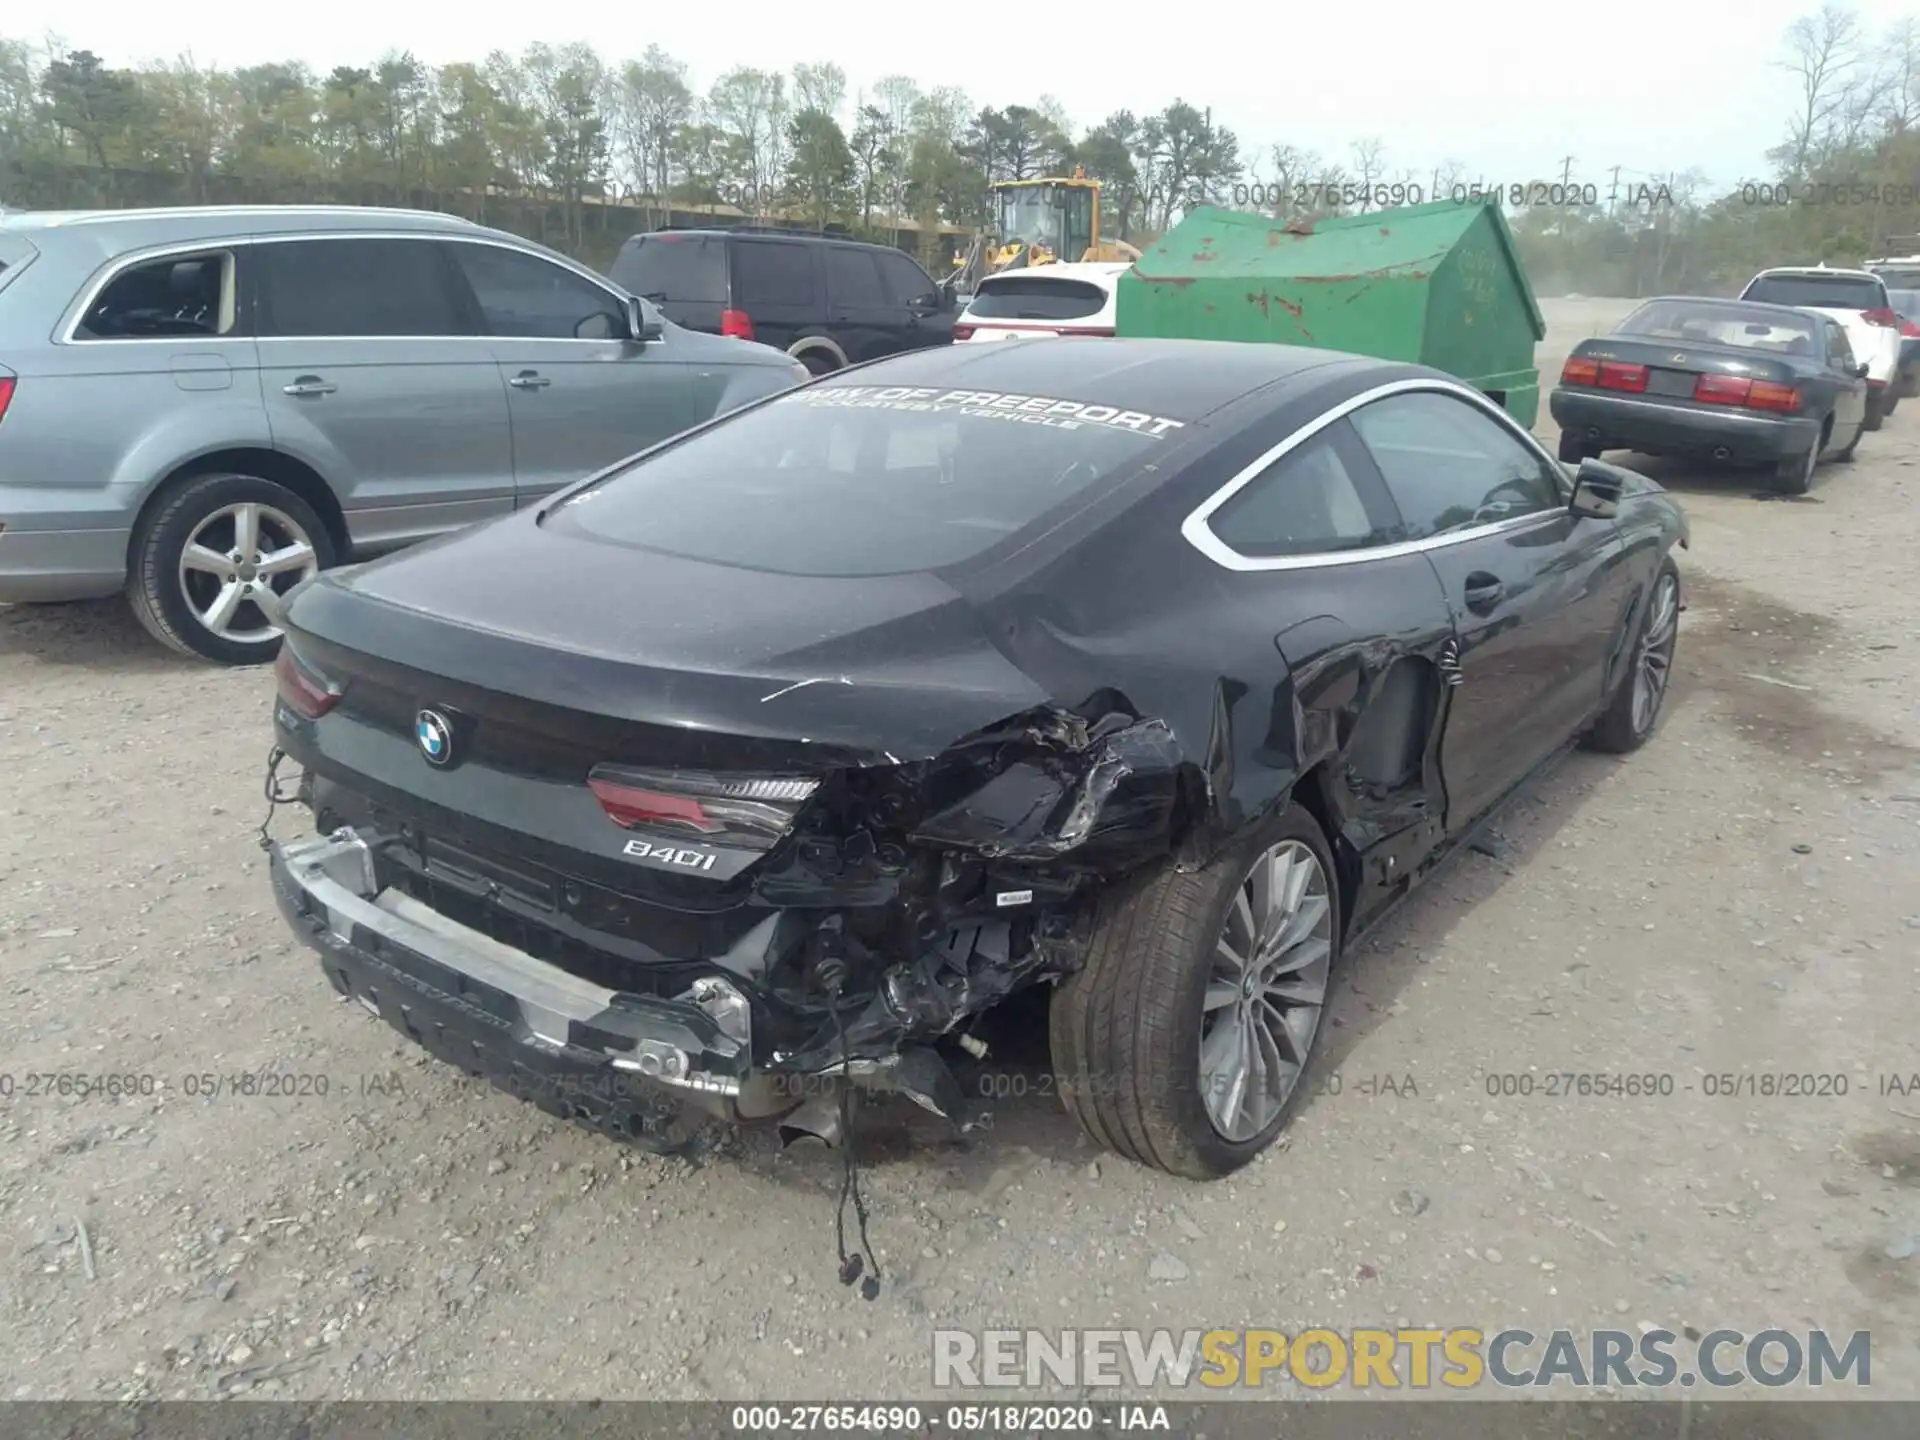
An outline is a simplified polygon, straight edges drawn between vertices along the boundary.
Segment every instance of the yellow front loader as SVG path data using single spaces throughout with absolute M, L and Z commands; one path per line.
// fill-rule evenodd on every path
M 990 187 L 996 203 L 997 221 L 994 231 L 977 235 L 968 251 L 954 257 L 956 268 L 952 278 L 957 290 L 971 291 L 980 278 L 1000 271 L 1048 264 L 1066 260 L 1128 262 L 1139 259 L 1141 251 L 1124 241 L 1102 239 L 1100 232 L 1100 182 L 1086 177 L 1078 168 L 1073 177 L 996 182 Z

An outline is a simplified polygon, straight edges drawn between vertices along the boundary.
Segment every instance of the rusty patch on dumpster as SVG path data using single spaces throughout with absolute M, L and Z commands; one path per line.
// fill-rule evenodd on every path
M 1248 292 L 1246 299 L 1249 304 L 1257 306 L 1262 312 L 1263 316 L 1270 316 L 1269 307 L 1269 301 L 1270 297 L 1267 291 L 1263 290 L 1259 292 Z
M 1188 276 L 1168 276 L 1139 275 L 1135 277 L 1149 283 L 1182 287 L 1190 285 L 1194 282 L 1194 277 Z
M 1315 222 L 1310 219 L 1301 218 L 1293 221 L 1283 227 L 1283 233 L 1298 236 L 1309 236 L 1315 234 Z
M 1388 236 L 1392 233 L 1388 227 L 1378 227 L 1378 233 L 1382 236 Z
M 1275 296 L 1273 300 L 1297 321 L 1302 320 L 1304 315 L 1304 309 L 1301 305 L 1288 301 L 1282 297 Z

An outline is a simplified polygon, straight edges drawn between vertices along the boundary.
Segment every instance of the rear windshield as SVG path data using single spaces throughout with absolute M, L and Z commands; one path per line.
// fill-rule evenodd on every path
M 632 295 L 641 295 L 662 303 L 689 302 L 725 303 L 726 293 L 723 242 L 703 236 L 654 235 L 632 239 L 620 251 L 609 272 L 609 279 Z
M 1796 347 L 1800 353 L 1814 353 L 1813 321 L 1791 315 L 1733 304 L 1714 304 L 1685 300 L 1659 300 L 1643 306 L 1617 325 L 1615 334 L 1682 343 L 1722 345 L 1781 351 Z
M 1885 305 L 1883 283 L 1877 280 L 1857 277 L 1806 275 L 1761 276 L 1753 281 L 1740 298 L 1766 303 L 1800 307 L 1857 310 L 1873 309 Z
M 1878 265 L 1870 267 L 1890 289 L 1909 291 L 1920 290 L 1920 265 L 1901 264 L 1903 265 Z
M 981 282 L 968 308 L 974 318 L 1019 320 L 1064 321 L 1084 318 L 1099 314 L 1106 302 L 1106 293 L 1101 287 L 1084 281 L 1046 278 L 1035 276 L 989 278 Z
M 1074 497 L 1147 461 L 1186 422 L 1093 403 L 1038 396 L 925 388 L 834 385 L 799 389 L 666 449 L 568 500 L 547 520 L 557 529 L 731 566 L 805 576 L 866 577 L 939 569 L 963 563 L 1023 532 Z
M 1893 308 L 1904 317 L 1911 319 L 1920 318 L 1920 290 L 1889 290 L 1889 302 Z

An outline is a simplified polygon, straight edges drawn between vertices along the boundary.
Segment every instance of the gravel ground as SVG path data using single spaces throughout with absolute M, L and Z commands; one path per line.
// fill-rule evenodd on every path
M 1871 1328 L 1877 1394 L 1919 1394 L 1920 1284 L 1920 1239 L 1920 1098 L 1881 1090 L 1920 1071 L 1920 647 L 1913 556 L 1920 551 L 1920 415 L 1898 414 L 1802 501 L 1759 501 L 1752 480 L 1645 462 L 1695 518 L 1676 691 L 1656 742 L 1624 763 L 1577 753 L 1499 818 L 1500 855 L 1465 854 L 1347 965 L 1320 1076 L 1283 1146 L 1232 1180 L 1205 1187 L 1166 1178 L 1089 1149 L 1046 1090 L 1032 1011 L 1008 1015 L 994 1059 L 1012 1079 L 988 1135 L 961 1143 L 914 1117 L 880 1111 L 866 1143 L 874 1241 L 889 1283 L 871 1305 L 835 1281 L 832 1225 L 840 1174 L 833 1156 L 741 1135 L 697 1166 L 626 1151 L 427 1061 L 357 1006 L 339 1001 L 275 915 L 257 842 L 271 681 L 162 655 L 118 605 L 0 609 L 0 1069 L 17 1087 L 0 1116 L 0 1397 L 871 1398 L 929 1394 L 933 1327 L 1381 1324 Z M 1666 1097 L 1494 1098 L 1489 1077 L 1570 1070 L 1672 1074 Z M 1707 1098 L 1704 1075 L 1842 1075 L 1845 1096 Z M 194 1096 L 194 1076 L 261 1069 L 327 1078 L 327 1095 Z M 155 1093 L 127 1098 L 26 1096 L 27 1075 L 50 1072 L 153 1076 Z M 1552 302 L 1543 373 L 1623 302 Z

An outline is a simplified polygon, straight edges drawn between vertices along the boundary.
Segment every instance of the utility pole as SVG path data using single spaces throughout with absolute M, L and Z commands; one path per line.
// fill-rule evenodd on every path
M 1622 167 L 1617 164 L 1612 167 L 1611 182 L 1607 208 L 1609 219 L 1614 218 L 1616 211 L 1619 175 Z
M 1563 159 L 1562 184 L 1563 190 L 1571 184 L 1571 167 L 1576 157 L 1568 156 Z

